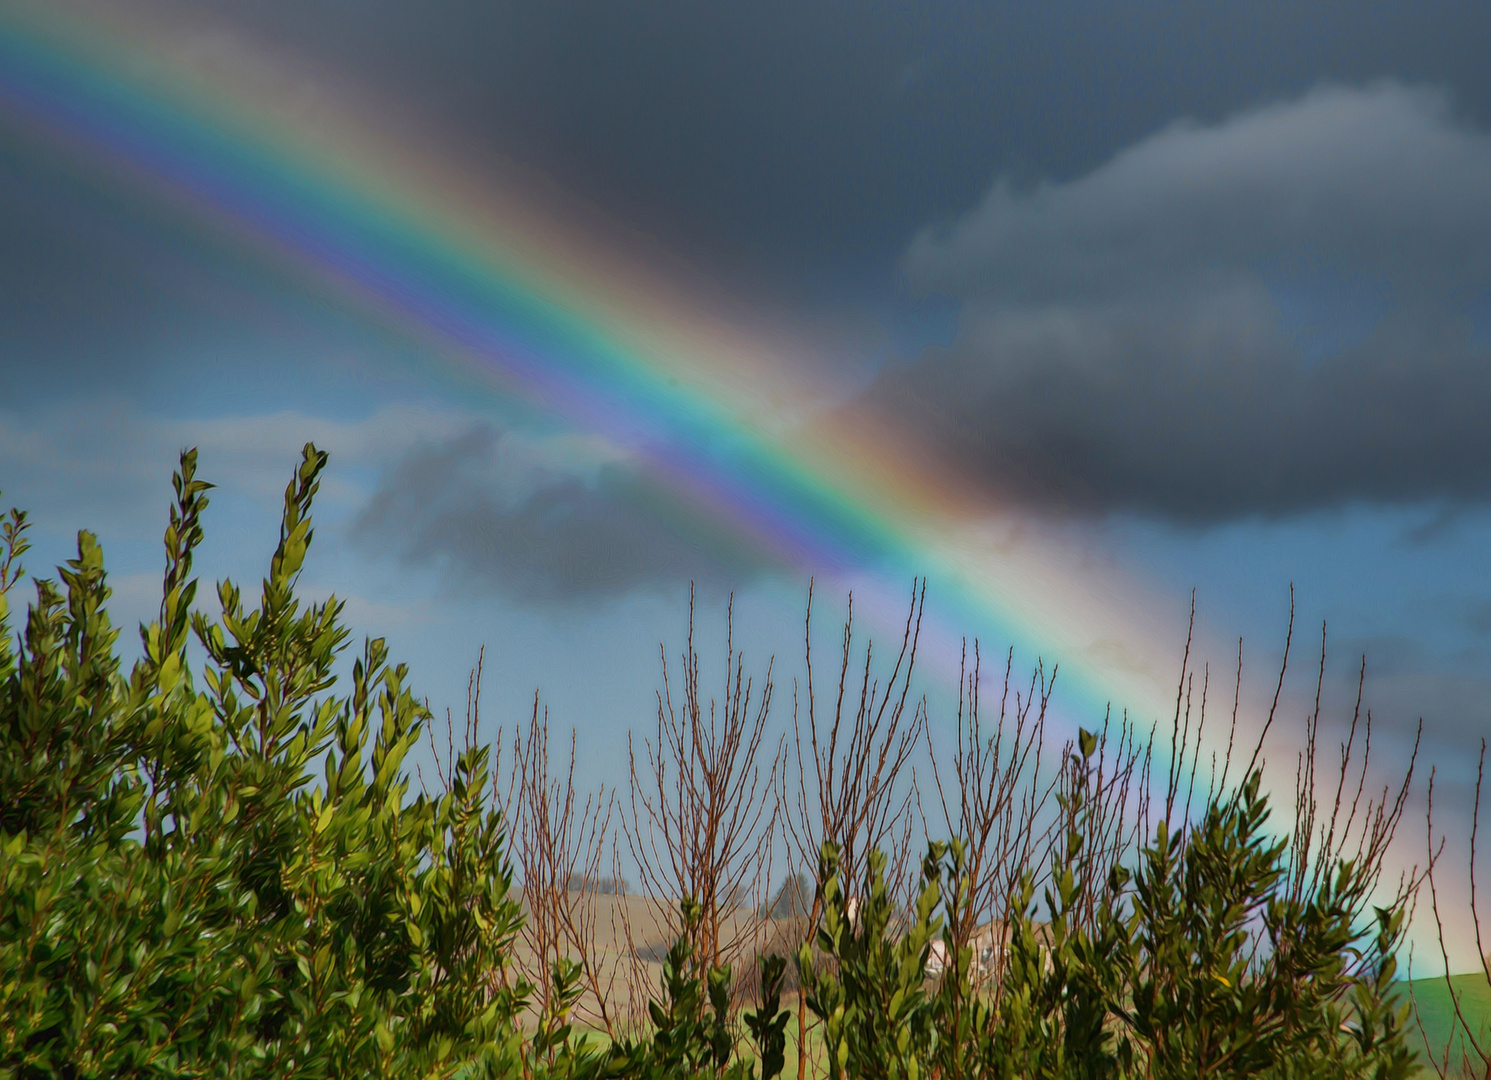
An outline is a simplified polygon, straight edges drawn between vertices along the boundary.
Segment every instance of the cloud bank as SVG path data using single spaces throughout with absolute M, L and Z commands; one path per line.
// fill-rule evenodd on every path
M 1352 502 L 1472 501 L 1491 496 L 1491 135 L 1460 120 L 1443 93 L 1386 83 L 1363 88 L 1329 87 L 1207 127 L 1179 122 L 1125 150 L 1083 178 L 1023 190 L 999 181 L 977 207 L 947 227 L 923 230 L 911 243 L 903 264 L 912 286 L 962 301 L 962 322 L 955 343 L 885 372 L 866 403 L 898 413 L 1005 490 L 1040 505 L 1084 511 L 1132 511 L 1193 522 L 1288 514 Z
M 409 563 L 441 565 L 458 586 L 496 589 L 519 600 L 536 602 L 599 599 L 637 592 L 662 591 L 693 581 L 707 591 L 731 589 L 770 567 L 748 542 L 652 483 L 630 458 L 600 440 L 580 435 L 534 436 L 481 424 L 452 439 L 429 443 L 411 452 L 386 474 L 357 522 L 356 533 L 363 546 L 392 552 Z

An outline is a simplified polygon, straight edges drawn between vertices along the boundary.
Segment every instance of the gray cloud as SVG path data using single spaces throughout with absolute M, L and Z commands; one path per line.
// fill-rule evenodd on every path
M 965 304 L 955 344 L 887 372 L 870 399 L 918 424 L 960 459 L 1030 500 L 1079 509 L 1128 509 L 1191 521 L 1284 514 L 1353 501 L 1481 500 L 1491 494 L 1491 350 L 1473 320 L 1491 311 L 1491 135 L 1458 119 L 1441 93 L 1382 83 L 1365 89 L 1327 88 L 1211 126 L 1177 124 L 1132 146 L 1083 178 L 1022 190 L 1000 181 L 975 209 L 948 227 L 921 232 L 905 256 L 906 273 L 917 287 L 947 293 Z
M 395 104 L 479 162 L 514 161 L 547 193 L 555 186 L 702 269 L 749 305 L 799 309 L 862 308 L 909 340 L 943 339 L 941 317 L 902 296 L 895 264 L 911 231 L 972 204 L 997 172 L 1066 179 L 1081 175 L 1180 114 L 1214 120 L 1262 100 L 1299 93 L 1322 78 L 1356 82 L 1385 76 L 1445 82 L 1465 108 L 1491 119 L 1491 67 L 1483 59 L 1491 12 L 1483 0 L 1323 0 L 1232 4 L 1169 0 L 1124 5 L 1088 0 L 1019 4 L 772 0 L 734 5 L 672 0 L 530 3 L 490 0 L 110 0 L 159 8 L 193 50 L 246 41 L 271 56 L 311 105 L 323 89 Z M 99 185 L 0 117 L 0 362 L 23 368 L 33 399 L 67 393 L 80 367 L 114 393 L 191 381 L 214 393 L 201 358 L 219 342 L 251 342 L 262 356 L 285 351 L 275 321 L 305 332 L 301 282 L 240 282 L 241 251 L 211 253 L 191 229 L 163 238 L 167 215 Z M 257 289 L 281 294 L 273 304 L 245 302 Z M 345 325 L 321 328 L 324 337 L 344 339 L 356 331 Z M 364 337 L 362 352 L 388 351 Z
M 829 267 L 863 278 L 867 263 L 889 263 L 916 225 L 969 204 L 994 172 L 1014 166 L 1042 176 L 1076 176 L 1180 114 L 1217 118 L 1263 99 L 1299 93 L 1323 78 L 1354 82 L 1383 77 L 1444 81 L 1467 104 L 1491 116 L 1491 72 L 1483 61 L 1491 10 L 1480 0 L 1323 0 L 1237 4 L 1158 0 L 1137 4 L 1058 0 L 1037 4 L 858 2 L 851 0 L 763 0 L 748 4 L 701 4 L 687 0 L 613 0 L 607 3 L 425 0 L 196 0 L 190 10 L 207 9 L 398 91 L 458 129 L 463 140 L 542 168 L 572 189 L 687 246 L 725 256 L 732 270 L 758 263 L 766 278 L 809 287 Z
M 365 548 L 389 550 L 408 562 L 442 565 L 455 582 L 497 589 L 519 599 L 536 602 L 614 596 L 636 591 L 663 590 L 693 581 L 707 591 L 730 588 L 771 568 L 744 538 L 729 535 L 705 513 L 696 512 L 650 482 L 640 469 L 599 441 L 579 436 L 536 438 L 479 424 L 456 438 L 414 449 L 387 473 L 357 522 L 355 534 Z

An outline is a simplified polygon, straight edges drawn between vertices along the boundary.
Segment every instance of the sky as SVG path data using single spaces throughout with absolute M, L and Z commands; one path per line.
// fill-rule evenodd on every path
M 201 574 L 255 581 L 272 548 L 280 494 L 308 438 L 332 453 L 305 589 L 344 597 L 355 630 L 386 636 L 435 710 L 463 707 L 468 673 L 483 645 L 494 722 L 522 719 L 537 687 L 556 725 L 576 728 L 586 782 L 618 781 L 628 732 L 651 721 L 662 648 L 681 649 L 694 585 L 702 640 L 720 646 L 729 596 L 748 661 L 796 674 L 810 577 L 825 641 L 852 589 L 867 633 L 895 638 L 914 574 L 929 577 L 923 685 L 943 731 L 963 637 L 1064 671 L 1055 702 L 1065 735 L 1125 708 L 1142 724 L 1169 722 L 1194 590 L 1200 655 L 1230 676 L 1243 638 L 1245 730 L 1256 730 L 1274 682 L 1293 596 L 1300 642 L 1279 725 L 1287 753 L 1312 695 L 1321 624 L 1329 628 L 1326 716 L 1348 717 L 1361 657 L 1384 769 L 1401 768 L 1420 718 L 1451 838 L 1464 836 L 1476 755 L 1491 712 L 1491 90 L 1491 11 L 1483 3 L 1058 1 L 1041 4 L 554 2 L 284 0 L 35 4 L 0 0 L 0 496 L 32 513 L 35 574 L 64 559 L 79 527 L 102 537 L 123 626 L 155 611 L 170 473 L 181 448 L 195 445 L 214 491 Z

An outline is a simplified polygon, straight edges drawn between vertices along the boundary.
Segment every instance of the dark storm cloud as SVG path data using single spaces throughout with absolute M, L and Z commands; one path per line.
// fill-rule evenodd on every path
M 1246 4 L 1168 0 L 1120 4 L 1089 0 L 1018 4 L 957 0 L 936 4 L 826 0 L 766 0 L 745 4 L 666 0 L 528 3 L 450 0 L 208 0 L 207 6 L 268 37 L 395 88 L 469 141 L 553 173 L 564 185 L 684 245 L 700 247 L 733 269 L 750 266 L 774 279 L 836 287 L 887 273 L 906 237 L 925 222 L 965 209 L 997 172 L 1061 178 L 1088 171 L 1117 150 L 1183 115 L 1214 119 L 1261 101 L 1299 93 L 1323 79 L 1358 82 L 1384 77 L 1449 85 L 1464 106 L 1491 117 L 1490 7 L 1481 0 L 1311 0 L 1263 0 Z
M 1491 66 L 1483 63 L 1491 10 L 1482 0 L 1314 0 L 1261 0 L 1246 4 L 1166 0 L 1137 4 L 1058 0 L 1037 4 L 863 2 L 859 0 L 768 0 L 744 5 L 665 0 L 523 3 L 499 0 L 132 0 L 176 7 L 183 25 L 209 17 L 297 60 L 286 70 L 351 74 L 443 130 L 459 145 L 517 160 L 703 263 L 711 273 L 811 307 L 854 303 L 925 337 L 918 310 L 899 313 L 896 261 L 909 235 L 974 203 L 994 174 L 1070 179 L 1181 115 L 1214 120 L 1259 101 L 1301 92 L 1323 78 L 1351 82 L 1387 77 L 1444 84 L 1471 114 L 1491 119 Z M 0 261 L 35 283 L 0 290 L 1 358 L 54 363 L 57 355 L 132 350 L 129 363 L 160 365 L 159 329 L 210 339 L 221 324 L 187 326 L 183 312 L 201 310 L 191 278 L 192 242 L 166 253 L 149 250 L 156 240 L 106 235 L 123 219 L 116 206 L 85 228 L 88 211 L 63 207 L 76 224 L 36 229 L 37 201 L 12 190 L 32 145 L 0 161 Z M 11 348 L 29 320 L 48 341 Z M 99 362 L 91 370 L 110 380 L 122 365 Z M 20 179 L 49 193 L 53 178 Z M 38 243 L 55 245 L 39 257 L 24 253 Z M 56 297 L 76 297 L 55 316 Z
M 1148 137 L 1181 115 L 1214 124 L 1241 108 L 1301 93 L 1324 78 L 1357 84 L 1381 76 L 1446 85 L 1470 121 L 1491 122 L 1491 66 L 1483 63 L 1491 10 L 1482 0 L 1349 0 L 1117 4 L 1088 0 L 1019 4 L 767 0 L 754 4 L 700 4 L 686 0 L 526 3 L 435 0 L 200 0 L 182 8 L 183 20 L 210 11 L 252 38 L 309 61 L 301 70 L 349 71 L 477 149 L 512 157 L 731 275 L 753 272 L 811 310 L 830 296 L 898 319 L 897 264 L 909 236 L 976 203 L 994 175 L 1014 177 L 1009 206 L 1044 214 L 1032 178 L 1048 178 L 1065 214 L 1122 147 L 1170 145 Z M 1055 230 L 1056 250 L 1026 245 L 1033 277 L 1012 284 L 1008 267 L 960 265 L 969 252 L 941 248 L 942 262 L 912 260 L 913 276 L 966 300 L 965 337 L 954 352 L 886 385 L 884 393 L 953 432 L 952 445 L 1060 500 L 1206 518 L 1355 497 L 1407 498 L 1478 491 L 1478 443 L 1437 441 L 1420 420 L 1466 433 L 1444 409 L 1474 410 L 1479 390 L 1468 372 L 1485 350 L 1444 291 L 1478 269 L 1435 262 L 1400 216 L 1389 239 L 1416 269 L 1387 277 L 1395 310 L 1371 339 L 1354 333 L 1356 297 L 1379 283 L 1350 280 L 1332 330 L 1351 350 L 1338 355 L 1331 335 L 1304 350 L 1315 367 L 1293 363 L 1299 342 L 1279 304 L 1285 286 L 1313 312 L 1333 286 L 1309 264 L 1238 273 L 1237 259 L 1253 258 L 1218 187 L 1192 218 L 1194 242 L 1162 229 L 1175 251 L 1150 251 L 1148 235 L 1097 240 Z M 347 337 L 344 320 L 289 316 L 284 334 L 265 333 L 269 310 L 289 307 L 284 284 L 223 280 L 198 236 L 157 237 L 154 216 L 132 222 L 108 192 L 54 198 L 50 177 L 28 175 L 32 145 L 0 145 L 0 362 L 25 371 L 37 401 L 100 381 L 178 394 L 190 378 L 202 400 L 226 401 L 218 342 L 233 341 L 240 355 L 273 355 L 314 322 L 326 341 Z M 1070 289 L 1066 344 L 1008 317 L 990 331 L 990 290 Z M 1080 292 L 1133 273 L 1153 283 L 1170 273 L 1177 286 L 1106 314 Z M 1363 397 L 1358 413 L 1394 401 L 1381 444 L 1350 460 L 1363 441 L 1342 408 L 1321 420 L 1320 410 L 1343 394 Z M 1320 232 L 1329 268 L 1394 265 L 1373 253 L 1385 234 L 1370 223 L 1357 240 Z M 1165 426 L 1217 428 L 1209 471 L 1175 459 Z M 989 373 L 977 358 L 992 343 L 1020 355 L 1090 356 L 1072 372 L 1057 363 Z M 1301 465 L 1300 434 L 1248 440 L 1246 427 L 1310 427 L 1325 454 Z M 1248 224 L 1265 223 L 1255 249 L 1288 249 L 1289 218 L 1244 211 Z M 1151 210 L 1092 205 L 1144 230 Z M 1435 392 L 1440 371 L 1465 379 L 1448 407 Z M 1195 254 L 1220 236 L 1221 271 Z M 1341 228 L 1356 228 L 1348 206 L 1325 216 Z M 918 325 L 898 338 L 925 341 L 941 328 Z M 1041 268 L 1078 250 L 1089 264 Z M 1095 401 L 1116 403 L 1128 416 L 1098 416 Z M 995 434 L 966 401 L 1001 419 Z M 1213 388 L 1211 398 L 1184 390 L 1193 378 Z M 1364 196 L 1371 177 L 1342 177 Z M 387 352 L 383 342 L 359 342 L 358 352 Z M 1357 440 L 1334 443 L 1333 421 Z M 991 386 L 1009 403 L 987 403 Z
M 1125 150 L 1084 178 L 1022 189 L 1000 181 L 976 208 L 949 227 L 920 233 L 905 258 L 912 282 L 964 301 L 957 342 L 886 374 L 871 398 L 926 430 L 961 460 L 1036 501 L 1096 510 L 1129 509 L 1189 520 L 1283 514 L 1352 501 L 1483 500 L 1491 492 L 1491 350 L 1473 319 L 1491 314 L 1491 135 L 1457 117 L 1439 92 L 1382 84 L 1364 89 L 1327 88 L 1211 126 L 1178 124 Z
M 479 425 L 458 438 L 414 450 L 387 474 L 357 522 L 356 533 L 366 548 L 391 550 L 408 562 L 442 564 L 455 583 L 499 589 L 525 601 L 591 599 L 696 582 L 705 590 L 732 588 L 769 568 L 742 538 L 732 537 L 652 485 L 628 463 L 580 437 L 537 440 Z

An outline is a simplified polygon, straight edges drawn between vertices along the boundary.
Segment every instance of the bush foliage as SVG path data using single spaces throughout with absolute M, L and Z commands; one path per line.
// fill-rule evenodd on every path
M 760 1000 L 738 1026 L 729 997 L 731 972 L 696 957 L 691 902 L 640 1034 L 600 1042 L 572 1029 L 568 1015 L 579 992 L 576 965 L 556 963 L 540 1017 L 523 1014 L 534 993 L 510 963 L 521 919 L 483 746 L 465 749 L 439 793 L 412 792 L 404 761 L 429 718 L 380 640 L 365 641 L 343 693 L 332 671 L 348 644 L 340 602 L 303 603 L 295 586 L 313 536 L 309 512 L 326 456 L 309 445 L 285 495 L 280 535 L 255 601 L 229 580 L 217 586 L 218 617 L 197 611 L 192 566 L 210 486 L 195 477 L 195 452 L 183 454 L 165 540 L 166 564 L 159 618 L 141 630 L 143 656 L 126 671 L 118 657 L 102 551 L 89 533 L 12 627 L 8 605 L 26 547 L 25 516 L 13 510 L 0 541 L 0 1077 L 777 1077 L 786 1064 L 788 960 L 761 958 Z M 818 1021 L 828 1075 L 875 1078 L 1404 1077 L 1413 1069 L 1393 988 L 1402 904 L 1363 919 L 1376 868 L 1339 858 L 1307 888 L 1298 888 L 1255 773 L 1213 799 L 1192 828 L 1154 827 L 1132 865 L 1114 865 L 1103 881 L 1084 880 L 1084 785 L 1063 795 L 1068 831 L 1041 883 L 1029 875 L 1002 926 L 1005 961 L 997 993 L 975 977 L 974 948 L 951 931 L 969 895 L 963 843 L 932 844 L 910 908 L 893 903 L 879 852 L 851 903 L 833 843 L 823 848 L 812 937 L 793 960 L 805 1007 Z M 1071 766 L 1079 777 L 1094 746 L 1085 736 Z

